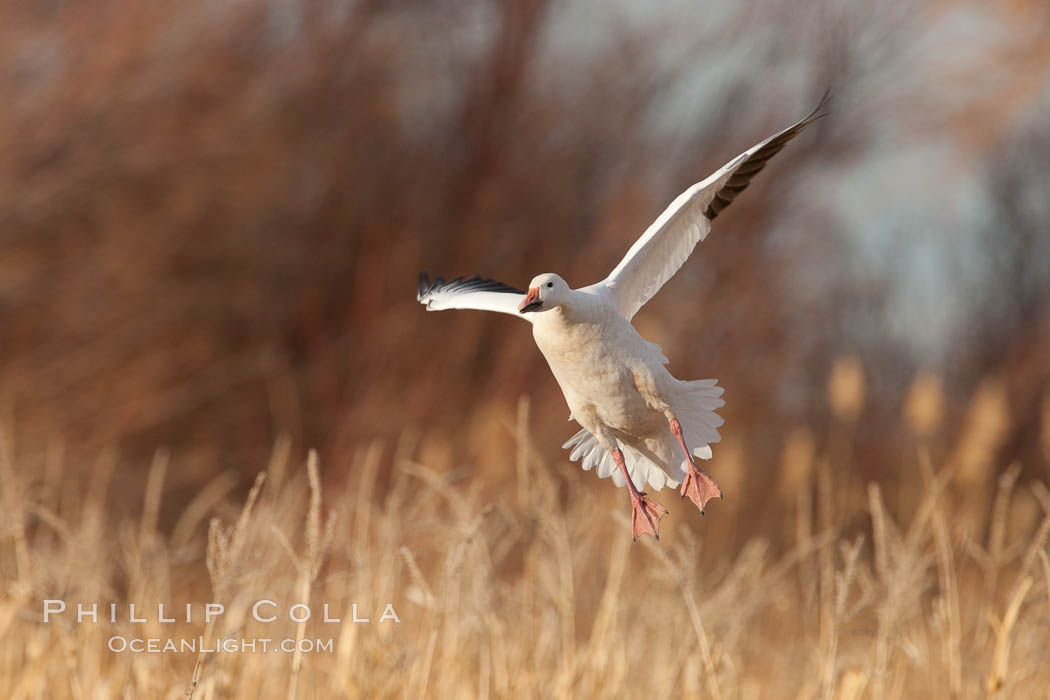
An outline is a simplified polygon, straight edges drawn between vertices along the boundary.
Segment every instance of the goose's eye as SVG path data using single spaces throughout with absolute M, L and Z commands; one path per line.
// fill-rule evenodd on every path
M 552 288 L 553 286 L 553 282 L 548 282 L 546 286 L 549 288 Z

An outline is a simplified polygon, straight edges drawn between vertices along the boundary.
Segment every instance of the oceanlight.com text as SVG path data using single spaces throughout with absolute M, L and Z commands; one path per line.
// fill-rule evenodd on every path
M 107 645 L 110 651 L 117 653 L 212 653 L 221 652 L 229 654 L 238 653 L 293 653 L 297 651 L 304 653 L 332 653 L 334 649 L 334 639 L 305 639 L 286 638 L 282 639 L 264 638 L 241 639 L 237 638 L 223 638 L 208 640 L 198 637 L 184 639 L 127 637 L 116 635 L 109 638 Z

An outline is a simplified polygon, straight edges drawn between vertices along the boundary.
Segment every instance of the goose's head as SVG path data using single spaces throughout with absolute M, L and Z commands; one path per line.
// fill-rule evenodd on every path
M 556 308 L 567 302 L 571 289 L 564 279 L 553 273 L 545 273 L 534 277 L 530 283 L 527 295 L 518 308 L 520 313 L 541 312 Z

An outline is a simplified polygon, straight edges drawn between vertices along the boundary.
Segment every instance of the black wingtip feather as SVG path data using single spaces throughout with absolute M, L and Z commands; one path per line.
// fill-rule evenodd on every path
M 823 112 L 823 111 L 831 101 L 833 97 L 830 86 L 828 87 L 823 94 L 818 104 L 806 119 L 805 121 L 807 122 L 827 116 L 828 112 Z
M 468 278 L 457 277 L 448 282 L 442 277 L 437 275 L 431 283 L 427 272 L 421 272 L 419 277 L 417 295 L 417 300 L 422 301 L 431 294 L 442 292 L 454 293 L 475 292 L 488 292 L 501 293 L 524 294 L 524 291 L 497 281 L 475 275 Z
M 715 195 L 703 215 L 711 221 L 732 202 L 734 198 L 750 184 L 750 179 L 759 173 L 770 159 L 778 153 L 808 125 L 829 113 L 823 111 L 832 98 L 830 88 L 825 91 L 818 104 L 808 115 L 780 133 L 736 168 L 732 177 Z

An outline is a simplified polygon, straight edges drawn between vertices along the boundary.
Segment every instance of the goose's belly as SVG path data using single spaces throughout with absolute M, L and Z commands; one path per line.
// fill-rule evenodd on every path
M 568 340 L 551 339 L 536 333 L 537 345 L 545 357 L 563 393 L 574 418 L 591 432 L 595 432 L 594 421 L 599 421 L 621 437 L 645 437 L 659 430 L 664 420 L 662 414 L 649 406 L 635 384 L 632 366 L 638 362 L 621 344 L 615 344 L 601 332 L 592 334 L 580 333 Z

